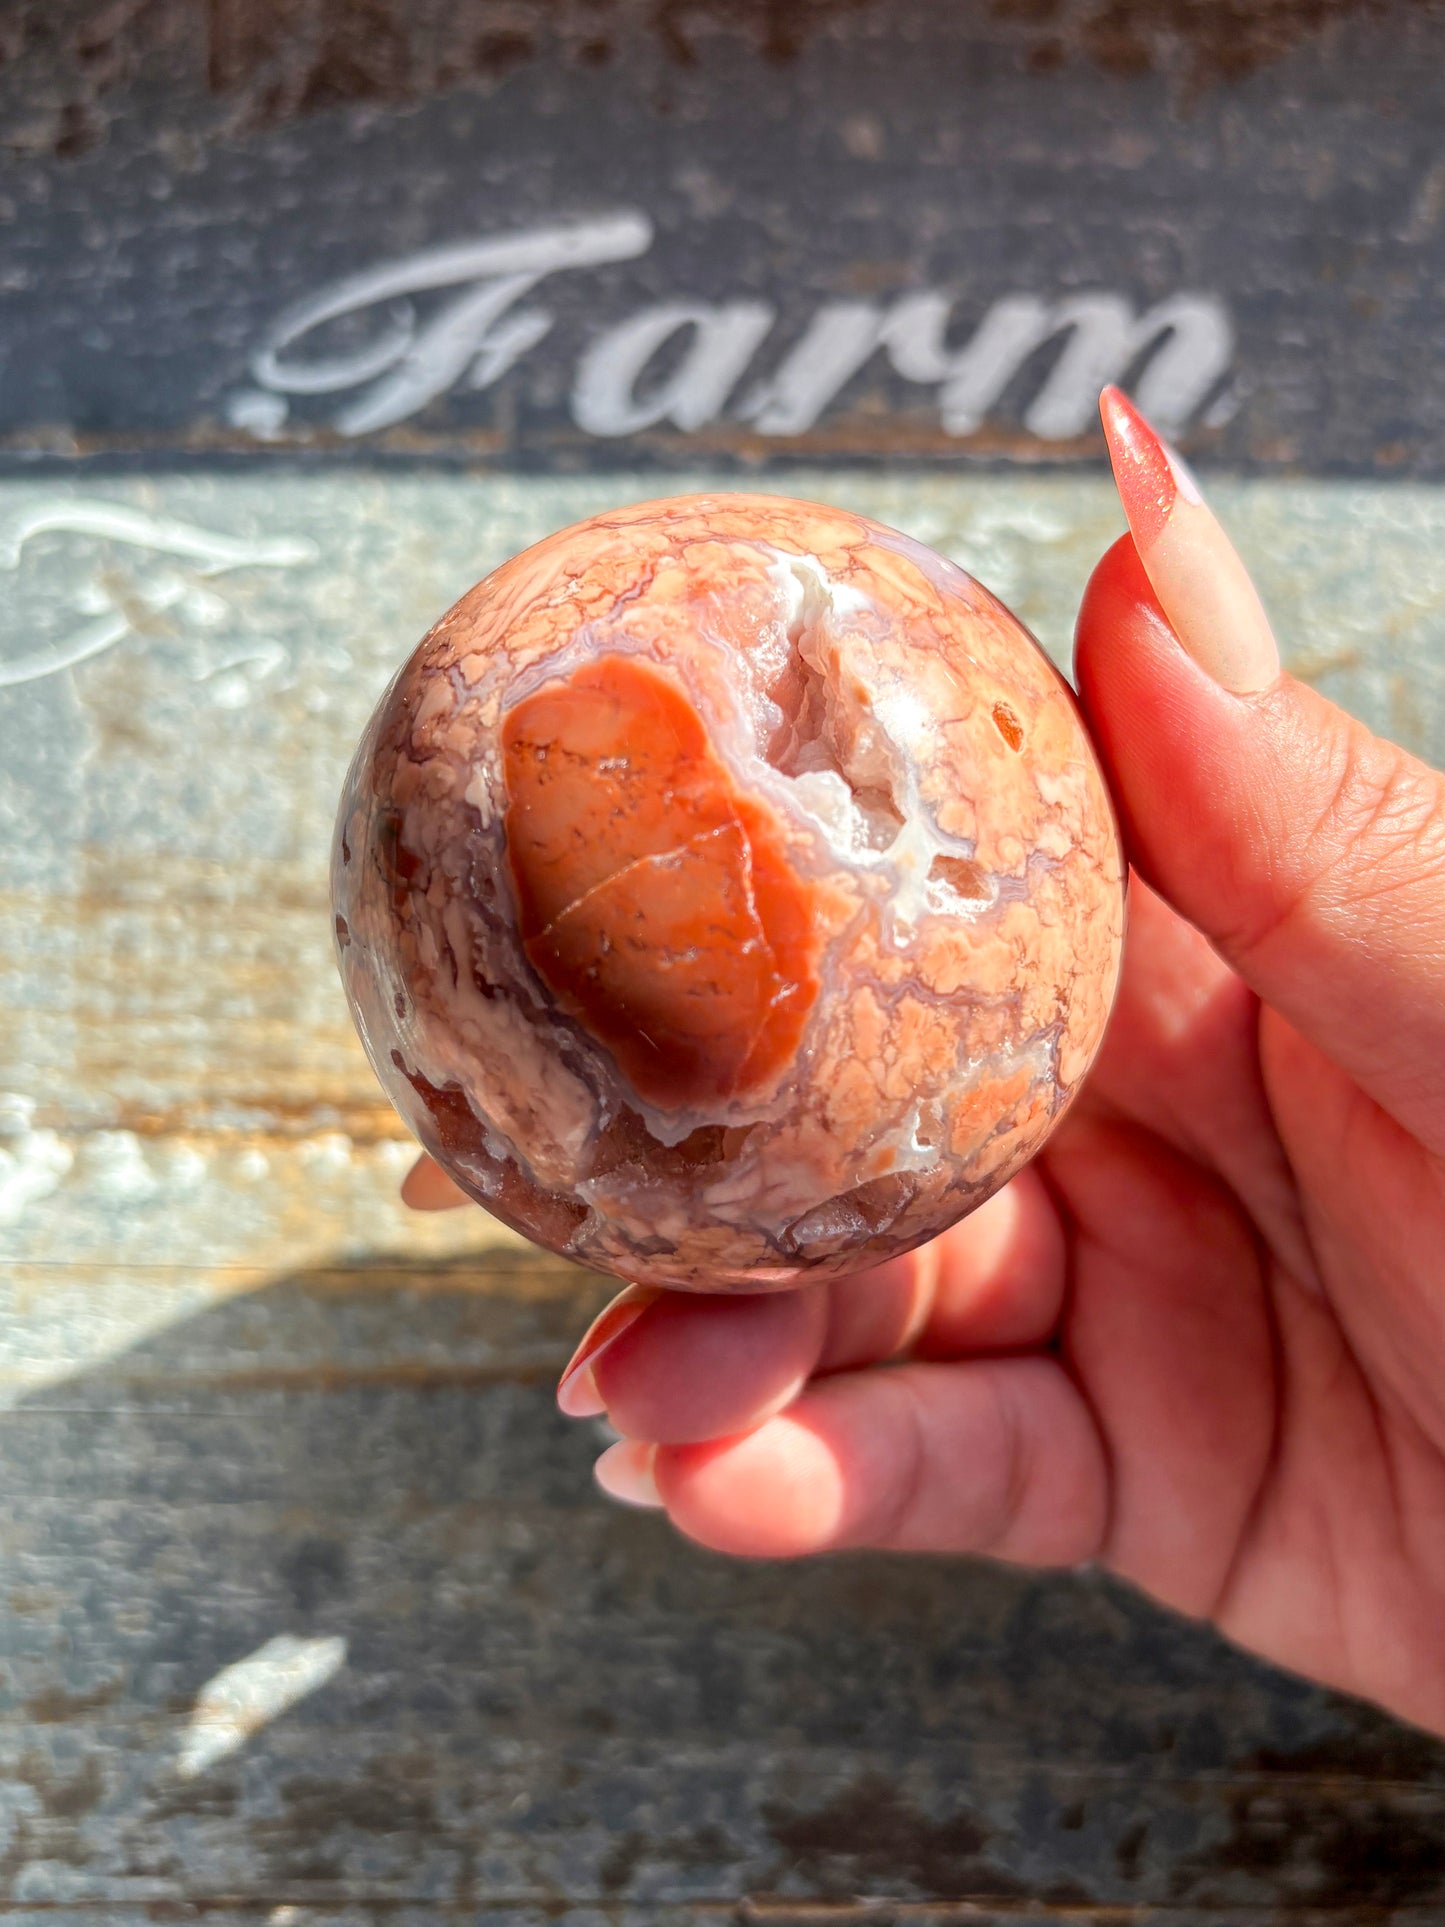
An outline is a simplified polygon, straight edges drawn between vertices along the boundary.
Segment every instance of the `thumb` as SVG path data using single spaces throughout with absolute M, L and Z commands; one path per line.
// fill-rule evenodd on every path
M 1077 629 L 1076 664 L 1081 697 L 1114 786 L 1134 861 L 1151 885 L 1207 937 L 1254 990 L 1432 1149 L 1445 1149 L 1440 1067 L 1445 1060 L 1445 778 L 1282 672 L 1268 622 L 1239 559 L 1182 466 L 1117 391 L 1105 391 L 1104 420 L 1131 531 L 1103 557 L 1086 590 Z

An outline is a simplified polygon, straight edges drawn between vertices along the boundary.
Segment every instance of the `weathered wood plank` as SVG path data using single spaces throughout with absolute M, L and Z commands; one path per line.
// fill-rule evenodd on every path
M 0 492 L 0 522 L 92 517 L 108 502 L 152 517 L 147 542 L 172 540 L 176 520 L 234 541 L 307 543 L 305 560 L 204 574 L 206 566 L 73 527 L 33 538 L 3 644 L 7 659 L 72 639 L 96 606 L 122 618 L 113 646 L 78 667 L 0 691 L 0 823 L 9 826 L 0 898 L 0 1086 L 16 1097 L 4 1116 L 0 1248 L 17 1260 L 279 1266 L 379 1248 L 437 1251 L 485 1241 L 480 1225 L 409 1227 L 389 1198 L 406 1153 L 351 1033 L 330 960 L 324 874 L 334 794 L 367 710 L 399 655 L 456 592 L 503 554 L 612 496 L 645 493 L 649 483 L 298 479 L 172 478 L 87 490 L 13 485 Z M 1300 485 L 1226 490 L 1222 505 L 1257 568 L 1293 658 L 1335 695 L 1437 759 L 1445 757 L 1445 497 L 1425 489 Z M 967 561 L 1012 601 L 1060 656 L 1087 568 L 1119 525 L 1107 489 L 1009 480 L 887 481 L 837 475 L 788 481 L 896 521 Z
M 29 518 L 104 513 L 111 502 L 153 519 L 126 544 L 72 528 L 37 537 L 26 553 L 0 660 L 35 670 L 0 701 L 0 820 L 13 827 L 3 874 L 0 1061 L 36 1085 L 42 1124 L 302 1128 L 371 1102 L 371 1086 L 352 1044 L 328 963 L 324 873 L 335 793 L 362 723 L 392 666 L 451 598 L 503 555 L 578 514 L 647 492 L 647 482 L 438 482 L 173 478 L 87 491 L 10 486 L 0 493 L 0 526 L 22 534 Z M 1425 489 L 1305 485 L 1226 488 L 1219 502 L 1259 575 L 1293 661 L 1354 708 L 1438 759 L 1445 755 L 1445 678 L 1439 647 L 1445 601 L 1445 497 Z M 1016 607 L 1061 659 L 1087 570 L 1120 525 L 1105 485 L 971 480 L 887 482 L 833 475 L 779 480 L 893 520 L 964 560 Z M 161 550 L 175 521 L 253 546 L 291 540 L 292 559 L 213 573 Z M 45 648 L 71 648 L 98 608 L 118 625 L 113 644 L 73 671 L 45 675 Z
M 82 489 L 30 483 L 0 489 L 0 524 L 60 510 L 75 526 L 32 537 L 0 642 L 0 659 L 72 642 L 80 623 L 125 618 L 110 644 L 78 667 L 0 689 L 0 1256 L 0 1908 L 6 1918 L 267 1920 L 577 1922 L 1050 1920 L 1330 1922 L 1445 1918 L 1445 1750 L 1240 1658 L 1093 1575 L 1034 1580 L 966 1564 L 849 1559 L 790 1569 L 728 1566 L 594 1500 L 587 1471 L 602 1434 L 558 1420 L 549 1387 L 602 1284 L 527 1252 L 477 1214 L 411 1220 L 394 1199 L 410 1150 L 376 1094 L 333 981 L 323 880 L 333 798 L 354 738 L 390 667 L 441 606 L 493 561 L 557 524 L 653 483 L 161 476 Z M 1333 694 L 1445 761 L 1445 494 L 1303 483 L 1222 491 L 1292 652 Z M 827 476 L 795 486 L 881 514 L 972 563 L 1062 654 L 1081 582 L 1119 522 L 1104 486 Z M 203 565 L 93 532 L 98 501 L 208 530 L 235 541 L 309 544 L 303 558 L 205 575 Z
M 1039 1580 L 954 1562 L 841 1559 L 795 1569 L 740 1567 L 679 1547 L 656 1520 L 604 1512 L 586 1497 L 587 1437 L 557 1420 L 544 1387 L 239 1391 L 166 1370 L 174 1339 L 159 1333 L 133 1358 L 11 1413 L 0 1432 L 7 1492 L 3 1750 L 15 1899 L 61 1903 L 247 1896 L 293 1904 L 735 1902 L 750 1893 L 1173 1907 L 1445 1905 L 1445 1767 L 1440 1750 L 1244 1661 L 1097 1578 Z M 255 1732 L 186 1770 L 207 1683 L 279 1637 L 345 1647 L 332 1671 Z
M 941 6 L 922 0 L 709 1 L 705 0 L 290 0 L 51 0 L 13 11 L 0 70 L 0 139 L 8 156 L 0 228 L 8 377 L 0 394 L 0 452 L 9 461 L 284 455 L 566 466 L 845 460 L 1076 463 L 1100 452 L 1091 409 L 1099 381 L 1133 372 L 1174 323 L 1172 368 L 1154 389 L 1198 450 L 1261 468 L 1443 473 L 1445 417 L 1436 364 L 1445 178 L 1437 146 L 1445 13 L 1433 0 L 1253 0 L 1249 7 L 1068 0 Z M 734 310 L 701 341 L 669 345 L 702 376 L 670 400 L 665 355 L 634 385 L 625 330 L 701 301 Z M 591 254 L 529 261 L 535 283 L 506 292 L 487 244 L 584 222 Z M 842 310 L 857 351 L 820 383 L 816 333 Z M 926 289 L 949 314 L 946 336 L 913 309 L 912 349 L 898 352 L 899 306 Z M 297 303 L 348 308 L 341 325 L 305 327 Z M 467 250 L 440 285 L 428 252 Z M 993 353 L 962 355 L 981 326 Z
M 320 1266 L 281 1287 L 265 1269 L 77 1263 L 17 1264 L 0 1276 L 0 1404 L 33 1408 L 43 1393 L 48 1409 L 88 1410 L 97 1399 L 165 1396 L 176 1408 L 203 1415 L 222 1391 L 231 1395 L 371 1386 L 405 1388 L 484 1387 L 506 1379 L 529 1384 L 558 1376 L 583 1324 L 608 1293 L 608 1282 L 491 1236 L 484 1220 L 426 1227 L 407 1253 Z M 105 1377 L 83 1392 L 71 1381 L 85 1366 L 104 1363 Z M 139 1341 L 163 1330 L 169 1341 L 159 1364 Z M 452 1255 L 423 1261 L 418 1248 L 424 1242 L 453 1245 Z

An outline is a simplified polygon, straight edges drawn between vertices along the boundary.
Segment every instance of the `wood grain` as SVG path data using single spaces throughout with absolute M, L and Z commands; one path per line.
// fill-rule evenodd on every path
M 410 1155 L 354 1042 L 331 968 L 324 874 L 332 804 L 352 742 L 390 669 L 435 613 L 500 555 L 607 501 L 650 494 L 649 481 L 156 477 L 59 489 L 64 502 L 114 501 L 239 539 L 304 538 L 307 562 L 187 577 L 187 596 L 165 601 L 173 558 L 62 531 L 29 544 L 5 613 L 0 662 L 71 631 L 108 596 L 134 626 L 78 668 L 0 690 L 0 1213 L 0 1920 L 358 1925 L 363 1922 L 921 1922 L 1433 1922 L 1445 1918 L 1445 1749 L 1250 1661 L 1093 1574 L 1031 1578 L 964 1562 L 848 1558 L 790 1568 L 730 1565 L 594 1498 L 587 1469 L 605 1434 L 557 1418 L 550 1385 L 605 1285 L 531 1253 L 476 1214 L 408 1219 L 393 1194 Z M 1445 743 L 1445 498 L 1433 491 L 1303 484 L 1226 489 L 1219 504 L 1257 567 L 1286 644 L 1326 689 L 1440 759 Z M 795 484 L 911 529 L 979 570 L 1062 655 L 1083 575 L 1118 525 L 1106 490 L 1029 481 L 876 481 L 842 473 Z M 326 1659 L 326 1676 L 194 1769 L 208 1686 L 284 1641 Z M 46 482 L 0 490 L 0 521 L 58 498 Z
M 570 469 L 849 462 L 1013 467 L 1099 463 L 1090 389 L 1131 372 L 1165 321 L 1155 304 L 1205 303 L 1213 345 L 1177 422 L 1192 457 L 1261 473 L 1445 474 L 1445 394 L 1437 377 L 1445 171 L 1439 144 L 1442 0 L 977 0 L 207 0 L 12 0 L 0 25 L 0 267 L 7 377 L 0 389 L 0 464 L 8 470 L 182 460 L 385 462 Z M 443 317 L 449 292 L 418 277 L 406 317 L 386 299 L 292 346 L 293 383 L 268 378 L 265 353 L 296 306 L 434 249 L 619 214 L 650 225 L 650 243 L 601 267 L 549 274 L 507 317 L 529 317 L 529 343 L 448 339 L 408 401 L 374 419 L 335 362 Z M 577 375 L 597 337 L 671 303 L 761 304 L 775 320 L 720 394 L 622 435 L 590 431 Z M 824 311 L 892 303 L 925 288 L 951 305 L 947 339 L 931 355 L 846 359 L 818 408 L 761 431 L 756 399 Z M 1045 342 L 1023 330 L 972 417 L 946 418 L 932 364 L 1035 300 L 1052 313 Z M 1061 360 L 1069 302 L 1102 300 L 1063 419 L 1032 408 Z

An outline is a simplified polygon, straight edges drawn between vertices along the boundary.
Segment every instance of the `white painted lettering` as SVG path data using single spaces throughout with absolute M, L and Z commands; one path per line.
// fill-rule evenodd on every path
M 511 306 L 549 274 L 629 259 L 646 252 L 652 240 L 652 224 L 641 214 L 627 213 L 591 221 L 530 230 L 516 235 L 428 250 L 405 261 L 355 274 L 284 314 L 250 364 L 256 381 L 272 392 L 308 395 L 337 392 L 369 382 L 374 384 L 336 416 L 334 426 L 345 436 L 363 435 L 406 419 L 449 388 L 471 367 L 471 386 L 483 387 L 498 379 L 550 328 L 550 318 L 539 311 L 498 325 Z M 385 308 L 385 325 L 375 339 L 347 354 L 288 360 L 284 357 L 316 329 L 375 307 Z M 464 284 L 466 290 L 446 303 L 426 324 L 418 325 L 412 295 Z
M 657 305 L 603 334 L 582 354 L 571 401 L 574 420 L 586 432 L 601 437 L 625 436 L 666 421 L 692 432 L 717 417 L 774 322 L 776 311 L 765 303 L 744 302 L 716 305 L 692 301 Z M 692 333 L 678 367 L 647 394 L 638 394 L 649 365 L 662 349 L 685 329 Z
M 692 434 L 729 412 L 771 438 L 801 435 L 813 428 L 860 372 L 880 353 L 903 379 L 936 390 L 941 427 L 952 437 L 975 435 L 1020 381 L 1028 383 L 1022 426 L 1042 442 L 1075 439 L 1093 428 L 1098 391 L 1107 381 L 1131 378 L 1141 406 L 1168 432 L 1178 432 L 1217 396 L 1234 353 L 1234 330 L 1225 304 L 1209 294 L 1176 293 L 1142 310 L 1114 291 L 1095 291 L 1051 300 L 1035 294 L 1004 294 L 989 304 L 964 340 L 949 342 L 955 300 L 944 290 L 924 289 L 887 302 L 844 300 L 823 303 L 775 367 L 734 397 L 775 325 L 778 311 L 768 301 L 676 299 L 649 305 L 605 329 L 581 349 L 571 388 L 571 416 L 582 433 L 612 440 L 665 424 Z M 283 435 L 291 397 L 349 394 L 330 419 L 343 436 L 367 435 L 408 419 L 451 388 L 488 389 L 541 344 L 554 327 L 547 309 L 520 305 L 549 275 L 637 258 L 651 246 L 653 227 L 645 215 L 629 212 L 439 248 L 348 277 L 283 314 L 250 363 L 257 386 L 228 398 L 231 423 L 265 440 Z M 326 330 L 359 318 L 372 329 L 359 346 L 322 353 Z M 421 318 L 415 297 L 451 290 Z
M 881 349 L 905 380 L 938 387 L 941 424 L 950 435 L 975 434 L 1032 356 L 1053 340 L 1062 345 L 1023 416 L 1026 429 L 1043 440 L 1075 438 L 1093 425 L 1099 390 L 1152 348 L 1137 390 L 1142 406 L 1168 431 L 1183 425 L 1208 396 L 1230 363 L 1234 335 L 1222 304 L 1208 297 L 1177 295 L 1138 315 L 1121 296 L 1083 295 L 1052 304 L 1032 296 L 1008 296 L 994 302 L 964 345 L 951 349 L 945 342 L 953 303 L 944 292 L 926 291 L 901 298 L 888 309 L 862 302 L 825 305 L 766 386 L 751 398 L 749 411 L 761 433 L 780 436 L 807 432 L 846 383 Z
M 741 411 L 763 435 L 798 435 L 810 429 L 846 384 L 876 354 L 882 339 L 884 313 L 875 304 L 862 302 L 825 303 L 773 375 L 748 398 Z

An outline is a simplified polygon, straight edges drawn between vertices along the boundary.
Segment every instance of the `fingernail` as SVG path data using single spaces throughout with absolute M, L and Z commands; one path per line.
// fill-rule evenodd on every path
M 594 1466 L 594 1478 L 608 1497 L 630 1506 L 656 1508 L 662 1505 L 653 1470 L 656 1449 L 653 1445 L 624 1440 L 609 1447 L 600 1457 Z
M 1280 674 L 1279 654 L 1266 612 L 1237 552 L 1205 503 L 1191 472 L 1118 388 L 1110 386 L 1101 395 L 1100 410 L 1116 483 L 1139 556 L 1166 616 L 1187 653 L 1215 682 L 1236 695 L 1256 694 L 1272 686 Z
M 400 1189 L 401 1201 L 411 1209 L 426 1212 L 439 1211 L 469 1204 L 468 1197 L 428 1154 L 424 1153 L 412 1166 L 403 1180 Z
M 561 1377 L 556 1395 L 559 1408 L 567 1417 L 584 1418 L 598 1415 L 606 1409 L 597 1389 L 593 1368 L 601 1354 L 626 1331 L 660 1294 L 654 1287 L 630 1286 L 606 1306 L 589 1328 Z

